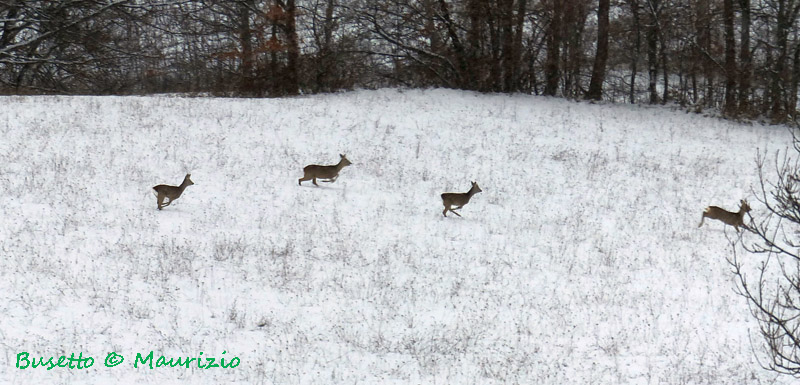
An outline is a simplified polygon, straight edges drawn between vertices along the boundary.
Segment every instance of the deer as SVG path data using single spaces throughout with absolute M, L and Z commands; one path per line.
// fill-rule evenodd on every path
M 443 214 L 446 218 L 446 213 L 449 211 L 461 217 L 455 210 L 460 209 L 469 202 L 473 195 L 482 191 L 476 182 L 472 181 L 470 190 L 465 193 L 446 193 L 440 194 L 445 208 L 444 208 Z M 453 209 L 452 206 L 458 206 Z
M 702 226 L 706 217 L 713 219 L 719 220 L 726 224 L 734 227 L 738 234 L 739 230 L 739 226 L 746 227 L 744 223 L 744 215 L 752 209 L 745 200 L 740 200 L 740 207 L 739 211 L 735 213 L 727 211 L 717 206 L 710 206 L 705 209 L 702 215 L 701 221 L 698 227 Z
M 298 180 L 298 184 L 301 185 L 303 181 L 312 180 L 312 183 L 316 186 L 320 186 L 316 183 L 318 178 L 325 182 L 333 183 L 338 177 L 339 173 L 343 168 L 352 164 L 346 157 L 344 154 L 340 154 L 340 160 L 338 164 L 334 165 L 311 165 L 305 166 L 303 170 L 304 176 Z
M 187 174 L 180 186 L 174 186 L 161 184 L 153 187 L 153 189 L 157 197 L 158 210 L 162 210 L 163 207 L 169 206 L 172 202 L 180 197 L 185 189 L 187 187 L 194 184 L 190 178 L 191 174 Z M 165 204 L 164 202 L 165 198 L 169 200 Z

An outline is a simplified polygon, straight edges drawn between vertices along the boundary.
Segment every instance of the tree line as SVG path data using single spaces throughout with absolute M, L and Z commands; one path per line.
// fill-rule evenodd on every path
M 710 108 L 735 117 L 766 117 L 778 123 L 795 119 L 800 71 L 800 37 L 796 31 L 800 0 L 28 0 L 0 0 L 0 93 L 113 94 L 184 92 L 263 97 L 389 86 L 446 87 L 484 92 L 523 93 L 571 98 L 636 103 L 676 103 L 699 111 Z

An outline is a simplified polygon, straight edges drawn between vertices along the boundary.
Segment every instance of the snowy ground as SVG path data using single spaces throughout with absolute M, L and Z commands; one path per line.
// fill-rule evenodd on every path
M 742 125 L 659 108 L 581 104 L 541 97 L 486 95 L 444 90 L 418 91 L 381 90 L 285 99 L 213 99 L 166 97 L 1 97 L 0 116 L 0 383 L 23 384 L 690 384 L 788 384 L 792 379 L 761 370 L 752 351 L 760 342 L 743 299 L 735 295 L 726 256 L 731 251 L 722 224 L 714 220 L 697 229 L 703 207 L 713 203 L 734 210 L 755 184 L 755 149 L 775 151 L 791 144 L 784 128 Z M 134 367 L 137 353 L 159 356 L 240 359 L 236 368 Z M 342 152 L 353 162 L 334 184 L 297 186 L 304 164 L 335 163 Z M 81 353 L 96 360 L 90 369 L 16 369 L 19 352 L 43 359 Z M 464 218 L 442 218 L 440 192 L 467 190 L 472 179 L 484 190 L 460 211 Z M 195 182 L 176 203 L 158 212 L 151 187 L 160 183 L 179 184 L 187 171 Z M 104 361 L 111 350 L 125 357 L 118 367 L 105 367 Z

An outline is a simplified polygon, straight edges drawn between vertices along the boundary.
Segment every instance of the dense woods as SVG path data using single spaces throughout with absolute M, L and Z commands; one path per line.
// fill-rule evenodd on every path
M 127 94 L 138 93 L 191 92 L 241 96 L 276 96 L 397 85 L 413 87 L 446 87 L 487 92 L 519 92 L 572 98 L 637 103 L 675 103 L 700 111 L 711 107 L 734 117 L 764 116 L 777 123 L 795 119 L 800 62 L 800 37 L 796 31 L 800 0 L 240 0 L 0 0 L 0 93 L 26 93 Z

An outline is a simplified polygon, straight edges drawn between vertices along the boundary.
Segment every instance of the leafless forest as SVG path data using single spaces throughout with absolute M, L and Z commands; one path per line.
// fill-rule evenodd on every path
M 127 94 L 189 92 L 242 96 L 275 96 L 388 86 L 443 87 L 490 92 L 513 92 L 638 103 L 677 103 L 699 109 L 718 108 L 728 115 L 769 117 L 775 123 L 795 117 L 800 73 L 800 38 L 796 30 L 800 0 L 267 0 L 0 0 L 0 93 Z

